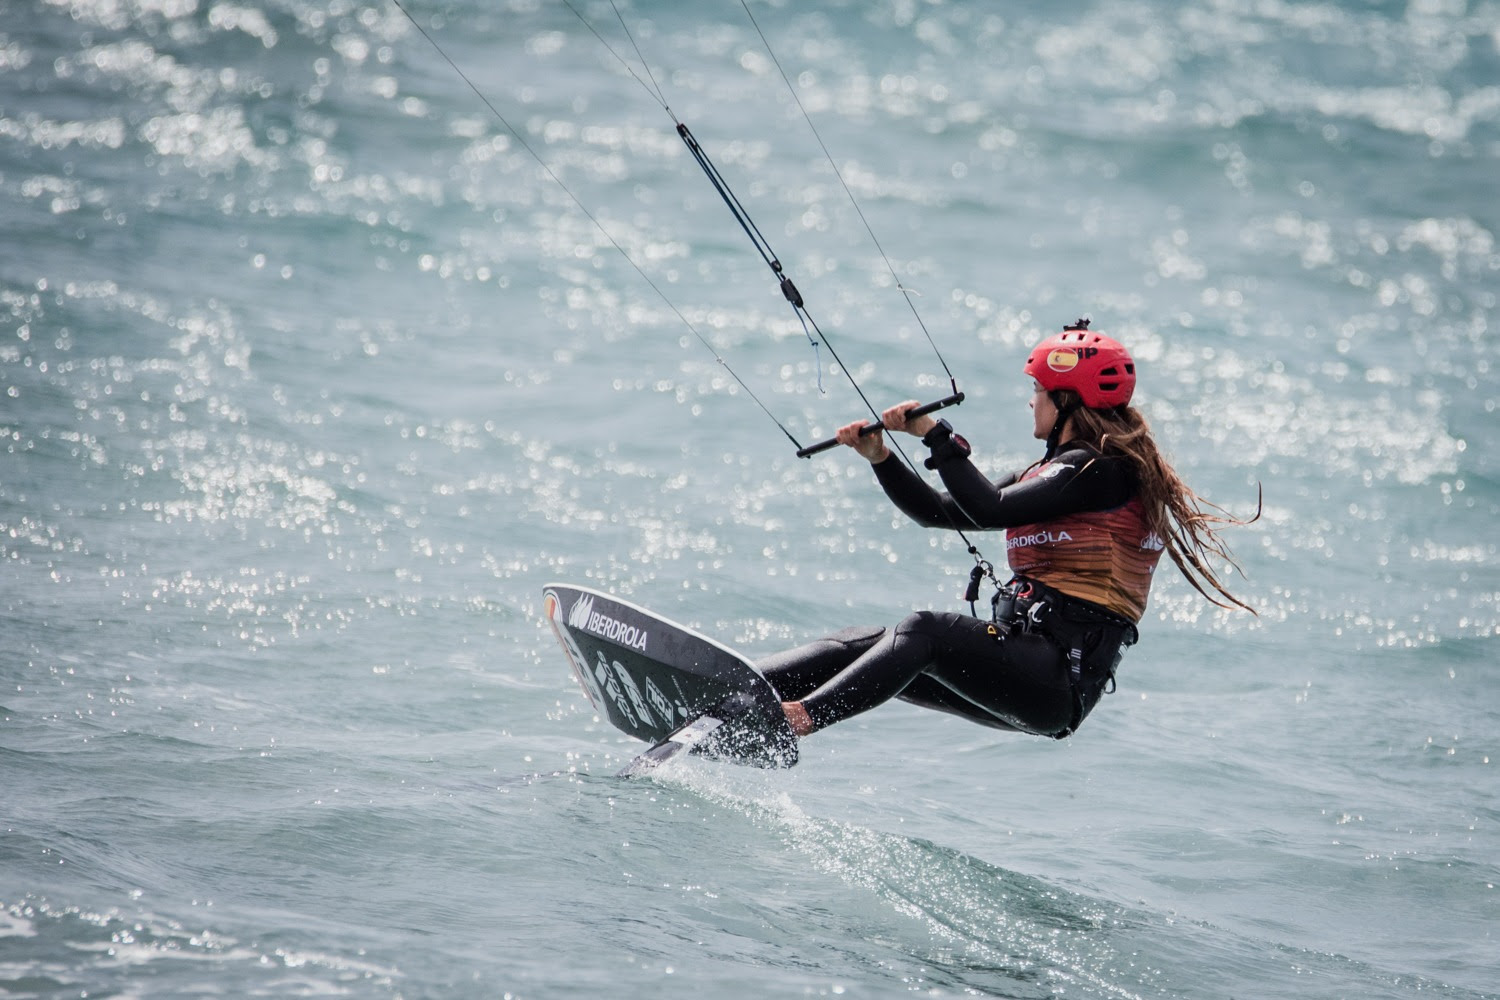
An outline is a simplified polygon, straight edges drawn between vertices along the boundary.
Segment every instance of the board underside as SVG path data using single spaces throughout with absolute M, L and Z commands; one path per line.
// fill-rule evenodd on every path
M 764 767 L 793 765 L 797 757 L 797 746 L 772 685 L 751 662 L 731 649 L 688 628 L 608 594 L 573 585 L 551 584 L 544 589 L 545 612 L 569 659 L 577 679 L 596 710 L 621 731 L 652 744 L 662 744 L 705 716 L 720 723 L 711 734 L 688 743 L 694 753 Z

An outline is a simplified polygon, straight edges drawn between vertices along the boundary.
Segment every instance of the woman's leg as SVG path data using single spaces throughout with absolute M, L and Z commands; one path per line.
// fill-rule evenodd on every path
M 939 658 L 922 678 L 950 690 L 976 709 L 971 715 L 983 714 L 1007 727 L 1038 735 L 1054 736 L 1065 735 L 1077 726 L 1077 700 L 1065 651 L 1045 635 L 1019 633 L 1000 638 L 1000 664 L 959 656 Z
M 1020 731 L 1016 726 L 1003 720 L 929 676 L 924 674 L 917 676 L 896 698 L 916 706 L 959 716 L 971 722 L 1013 732 Z
M 1039 635 L 1004 636 L 989 622 L 957 613 L 924 611 L 913 614 L 854 661 L 786 708 L 795 728 L 804 717 L 812 725 L 807 730 L 822 728 L 909 692 L 909 700 L 994 726 L 1050 735 L 1067 730 L 1073 718 L 1074 703 L 1065 656 L 1060 649 Z
M 877 642 L 886 631 L 881 627 L 849 627 L 825 638 L 757 660 L 755 664 L 770 681 L 783 701 L 797 701 L 847 667 Z
M 869 650 L 799 700 L 817 729 L 870 709 L 900 694 L 940 657 L 947 659 L 960 655 L 992 661 L 998 659 L 999 646 L 993 626 L 976 618 L 953 613 L 925 611 L 912 614 L 874 644 Z

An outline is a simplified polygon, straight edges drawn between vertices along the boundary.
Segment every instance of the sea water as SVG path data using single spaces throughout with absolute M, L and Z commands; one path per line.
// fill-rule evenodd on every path
M 1500 997 L 1500 734 L 1496 295 L 1500 288 L 1500 7 L 1492 0 L 763 3 L 358 0 L 0 0 L 0 994 L 19 997 L 676 997 Z M 1023 738 L 893 703 L 807 739 L 797 768 L 770 773 L 692 759 L 641 782 L 611 777 L 639 749 L 589 706 L 542 617 L 541 586 L 554 579 L 604 588 L 756 656 L 853 624 L 892 624 L 915 608 L 956 609 L 972 560 L 959 539 L 905 522 L 848 450 L 801 461 L 777 422 L 805 445 L 868 413 L 849 376 L 876 407 L 965 391 L 951 418 L 992 476 L 1036 459 L 1022 363 L 1031 344 L 1083 315 L 1138 357 L 1138 402 L 1187 483 L 1231 515 L 1260 521 L 1224 531 L 1244 572 L 1225 577 L 1259 615 L 1213 609 L 1166 564 L 1117 688 L 1070 741 Z M 826 342 L 815 351 L 772 274 L 678 138 L 673 117 L 687 122 L 800 290 Z M 1004 576 L 1003 536 L 972 539 Z

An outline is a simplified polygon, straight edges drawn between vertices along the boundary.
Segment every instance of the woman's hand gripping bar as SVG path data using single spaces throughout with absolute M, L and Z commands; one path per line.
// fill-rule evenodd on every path
M 961 391 L 954 394 L 939 400 L 918 406 L 907 411 L 908 419 L 928 414 L 947 407 L 960 404 L 966 396 Z M 796 453 L 799 458 L 807 458 L 835 447 L 838 443 L 837 438 L 831 438 L 800 449 Z M 882 422 L 866 423 L 859 431 L 861 437 L 885 428 Z

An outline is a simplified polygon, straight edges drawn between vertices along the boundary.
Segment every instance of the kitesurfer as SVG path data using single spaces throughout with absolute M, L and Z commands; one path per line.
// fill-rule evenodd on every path
M 1163 458 L 1141 413 L 1129 405 L 1136 382 L 1135 362 L 1124 346 L 1080 321 L 1034 347 L 1022 369 L 1033 381 L 1033 434 L 1047 443 L 1040 462 L 993 483 L 970 462 L 970 445 L 943 420 L 927 415 L 907 419 L 914 402 L 893 405 L 880 416 L 886 430 L 918 436 L 931 452 L 924 465 L 939 475 L 946 492 L 935 490 L 905 462 L 894 459 L 880 431 L 859 433 L 866 420 L 842 426 L 836 438 L 868 460 L 882 488 L 899 509 L 923 526 L 952 529 L 1005 529 L 1013 579 L 997 594 L 992 620 L 948 611 L 917 611 L 892 628 L 853 628 L 758 662 L 781 696 L 791 729 L 801 737 L 895 698 L 1003 729 L 1061 738 L 1074 732 L 1112 682 L 1124 647 L 1134 644 L 1157 562 L 1164 551 L 1200 593 L 1218 606 L 1250 609 L 1226 590 L 1211 564 L 1229 557 L 1215 530 L 1234 519 L 1213 515 Z

